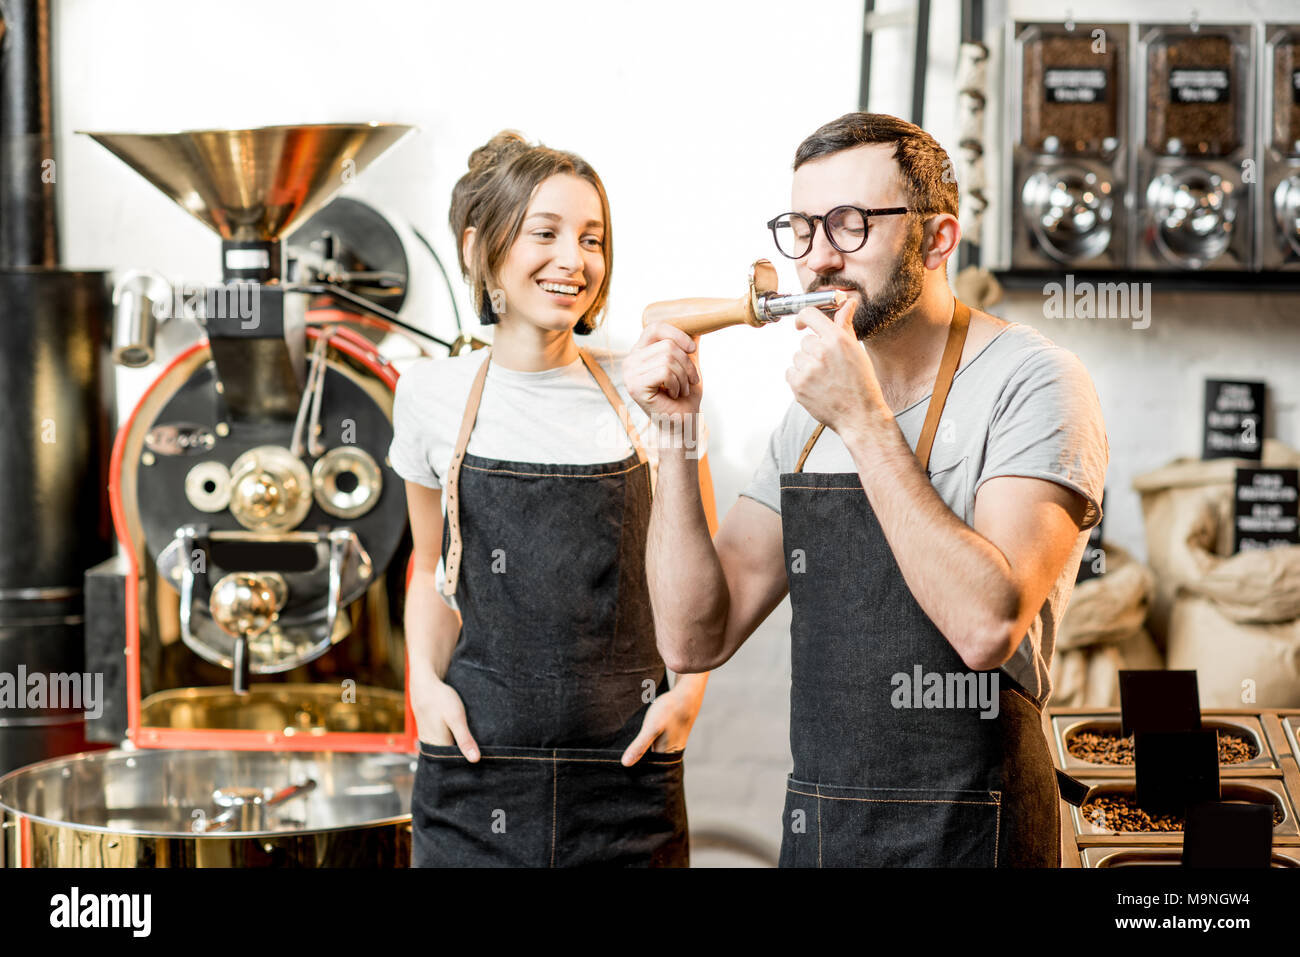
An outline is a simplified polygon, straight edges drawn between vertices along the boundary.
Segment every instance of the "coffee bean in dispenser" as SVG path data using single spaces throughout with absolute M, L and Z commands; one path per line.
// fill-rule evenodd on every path
M 1098 154 L 1115 149 L 1119 136 L 1119 114 L 1117 103 L 1120 86 L 1117 75 L 1116 44 L 1105 42 L 1104 30 L 1099 37 L 1080 29 L 1072 33 L 1059 35 L 1041 34 L 1026 39 L 1023 45 L 1024 96 L 1022 114 L 1022 142 L 1028 149 L 1071 154 Z
M 1254 111 L 1256 30 L 1249 24 L 1189 25 L 1138 25 L 1138 102 L 1145 105 L 1137 111 L 1136 218 L 1135 268 L 1246 271 L 1254 269 L 1254 225 L 1259 162 Z
M 1013 267 L 1032 269 L 1113 269 L 1125 265 L 1128 228 L 1124 197 L 1128 174 L 1128 78 L 1125 70 L 1130 25 L 1090 23 L 1017 23 L 1006 109 L 1019 123 L 1006 124 L 1006 143 L 1013 160 L 1008 187 L 1014 197 L 1011 258 Z
M 1273 105 L 1271 131 L 1273 148 L 1283 155 L 1300 156 L 1300 38 L 1299 30 L 1285 34 L 1274 44 L 1272 77 L 1273 95 Z
M 1198 33 L 1166 35 L 1147 46 L 1147 145 L 1152 151 L 1169 155 L 1225 156 L 1235 151 L 1242 141 L 1239 119 L 1246 77 L 1242 75 L 1234 39 L 1230 35 L 1203 30 Z
M 1263 190 L 1264 213 L 1262 227 L 1261 264 L 1264 269 L 1300 271 L 1300 24 L 1266 26 L 1266 39 L 1262 53 L 1263 101 L 1263 132 L 1265 136 Z

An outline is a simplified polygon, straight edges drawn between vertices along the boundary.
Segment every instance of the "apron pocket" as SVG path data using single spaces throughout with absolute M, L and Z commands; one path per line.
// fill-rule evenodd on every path
M 688 840 L 683 781 L 683 753 L 648 753 L 632 768 L 621 765 L 622 749 L 554 749 L 481 746 L 481 761 L 471 765 L 454 745 L 442 746 L 419 742 L 420 755 L 412 797 L 413 833 L 413 866 L 687 866 Z
M 994 791 L 932 789 L 862 788 L 804 782 L 790 777 L 787 783 L 780 865 L 784 867 L 995 867 L 1001 816 L 1001 793 Z
M 553 776 L 550 757 L 519 755 L 520 749 L 480 747 L 481 760 L 471 765 L 455 746 L 438 746 L 420 742 L 420 755 L 412 793 L 412 865 L 418 867 L 549 866 L 553 823 Z
M 683 752 L 648 752 L 635 764 L 628 768 L 621 764 L 622 749 L 558 749 L 556 767 L 558 813 L 556 827 L 557 866 L 689 867 L 688 829 L 685 803 Z

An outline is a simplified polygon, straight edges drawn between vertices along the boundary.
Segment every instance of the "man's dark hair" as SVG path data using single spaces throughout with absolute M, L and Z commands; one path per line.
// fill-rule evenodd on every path
M 852 112 L 825 124 L 804 140 L 798 147 L 793 166 L 795 170 L 811 160 L 868 144 L 895 144 L 893 156 L 898 165 L 910 208 L 922 213 L 946 213 L 954 216 L 958 215 L 958 191 L 951 161 L 946 152 L 930 134 L 913 124 L 887 114 Z

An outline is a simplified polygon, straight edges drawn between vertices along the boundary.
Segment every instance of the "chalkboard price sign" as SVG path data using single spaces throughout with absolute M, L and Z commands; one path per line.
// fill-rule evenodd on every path
M 1234 549 L 1238 551 L 1300 544 L 1300 520 L 1297 506 L 1300 499 L 1300 468 L 1241 468 L 1236 470 L 1234 520 Z
M 1264 427 L 1265 384 L 1261 382 L 1244 382 L 1217 380 L 1206 380 L 1203 459 L 1234 457 L 1258 460 L 1261 455 Z

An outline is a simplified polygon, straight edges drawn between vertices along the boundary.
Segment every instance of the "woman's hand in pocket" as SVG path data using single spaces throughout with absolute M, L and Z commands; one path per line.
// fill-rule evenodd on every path
M 455 744 L 468 761 L 477 762 L 480 757 L 478 746 L 469 730 L 464 705 L 458 693 L 444 682 L 435 678 L 426 683 L 411 683 L 412 706 L 416 719 L 419 739 L 433 745 L 446 746 Z
M 648 749 L 657 752 L 676 752 L 684 750 L 699 710 L 708 674 L 679 676 L 675 687 L 667 693 L 658 696 L 647 710 L 639 733 L 624 752 L 621 761 L 626 766 L 631 766 L 640 760 Z

